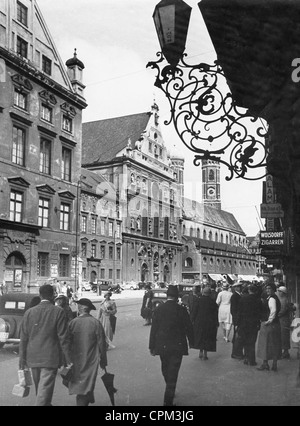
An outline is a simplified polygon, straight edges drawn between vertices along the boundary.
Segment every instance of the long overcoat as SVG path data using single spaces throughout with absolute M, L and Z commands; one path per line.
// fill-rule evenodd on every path
M 72 320 L 69 326 L 71 337 L 71 348 L 73 367 L 73 374 L 69 386 L 69 395 L 86 395 L 89 393 L 94 391 L 100 360 L 102 368 L 107 365 L 106 346 L 106 341 L 104 329 L 100 322 L 95 318 L 89 314 L 85 314 Z
M 211 352 L 216 352 L 216 339 L 218 327 L 218 306 L 215 302 L 210 296 L 203 296 L 199 298 L 195 304 L 191 317 L 193 325 L 194 331 L 194 348 Z
M 192 324 L 187 309 L 176 302 L 172 300 L 167 300 L 165 303 L 157 307 L 154 312 L 150 334 L 149 345 L 149 349 L 157 355 L 163 355 L 167 353 L 171 353 L 181 355 L 188 355 L 188 346 L 187 339 L 191 348 L 193 344 L 194 337 Z

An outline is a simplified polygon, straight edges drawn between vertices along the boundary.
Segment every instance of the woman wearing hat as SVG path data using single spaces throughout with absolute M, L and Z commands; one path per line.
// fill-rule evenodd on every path
M 281 307 L 280 311 L 278 315 L 280 323 L 281 330 L 282 350 L 282 359 L 289 359 L 290 357 L 289 351 L 290 347 L 290 329 L 291 325 L 290 310 L 290 304 L 288 299 L 287 288 L 284 286 L 280 286 L 276 293 L 281 303 Z
M 232 316 L 230 311 L 232 294 L 229 290 L 229 284 L 225 281 L 222 286 L 222 291 L 218 293 L 217 299 L 216 302 L 219 307 L 218 316 L 218 318 L 219 322 L 222 326 L 224 337 L 223 337 L 226 342 L 229 342 L 229 337 L 232 325 Z
M 112 319 L 115 324 L 115 314 L 117 313 L 117 309 L 115 301 L 111 300 L 112 292 L 107 292 L 104 297 L 105 298 L 103 302 L 101 302 L 98 314 L 98 319 L 101 323 L 104 329 L 106 337 L 107 347 L 109 349 L 113 349 L 116 347 L 112 343 L 113 337 L 115 332 Z

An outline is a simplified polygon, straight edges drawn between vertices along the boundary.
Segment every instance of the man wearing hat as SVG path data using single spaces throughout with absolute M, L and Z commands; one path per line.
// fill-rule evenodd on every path
M 68 298 L 63 294 L 59 294 L 55 299 L 55 305 L 58 306 L 63 309 L 64 312 L 66 317 L 67 322 L 70 322 L 74 317 L 73 311 L 72 310 L 69 305 Z
M 181 365 L 183 356 L 188 354 L 188 339 L 189 343 L 189 347 L 193 347 L 194 339 L 193 332 L 193 328 L 187 309 L 177 303 L 179 295 L 178 287 L 170 285 L 167 291 L 167 301 L 155 309 L 153 315 L 149 343 L 149 347 L 151 355 L 159 355 L 161 360 L 161 367 L 163 376 L 166 384 L 164 396 L 164 406 L 173 406 L 175 392 L 179 370 Z
M 106 339 L 103 327 L 99 321 L 90 314 L 91 310 L 97 310 L 90 300 L 86 298 L 82 298 L 76 302 L 78 306 L 79 316 L 71 321 L 69 327 L 71 335 L 71 355 L 73 363 L 73 372 L 71 380 L 69 384 L 69 395 L 76 395 L 76 400 L 77 406 L 87 406 L 91 403 L 95 403 L 94 396 L 94 390 L 97 377 L 99 362 L 102 369 L 106 367 L 107 363 L 106 348 Z
M 234 290 L 230 302 L 230 310 L 232 317 L 233 330 L 234 330 L 232 341 L 232 351 L 231 358 L 242 360 L 244 356 L 243 352 L 243 348 L 241 340 L 238 335 L 237 330 L 238 310 L 241 297 L 242 286 L 241 282 L 237 281 L 231 286 Z

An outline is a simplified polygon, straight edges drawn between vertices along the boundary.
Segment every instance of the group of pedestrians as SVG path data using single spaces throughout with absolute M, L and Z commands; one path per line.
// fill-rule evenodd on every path
M 96 308 L 89 299 L 83 298 L 76 301 L 78 308 L 78 315 L 74 318 L 68 318 L 66 312 L 58 304 L 62 297 L 56 298 L 56 304 L 54 303 L 55 297 L 54 286 L 47 284 L 40 287 L 40 303 L 27 310 L 24 315 L 21 327 L 19 358 L 19 369 L 31 368 L 36 394 L 35 406 L 51 406 L 57 373 L 60 367 L 65 366 L 72 372 L 68 387 L 70 395 L 76 395 L 76 402 L 78 406 L 86 406 L 94 402 L 94 391 L 99 365 L 103 370 L 107 365 L 107 340 L 102 323 L 89 313 Z

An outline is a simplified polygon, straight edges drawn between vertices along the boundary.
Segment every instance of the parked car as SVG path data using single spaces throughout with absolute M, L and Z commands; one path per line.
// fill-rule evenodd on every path
M 162 289 L 158 288 L 156 289 L 152 289 L 153 296 L 152 301 L 152 308 L 153 310 L 163 303 L 167 300 L 167 289 Z
M 38 294 L 19 293 L 7 293 L 7 294 L 0 296 L 0 348 L 2 348 L 5 344 L 10 343 L 20 343 L 20 326 L 25 312 L 31 307 L 39 303 L 40 302 L 40 298 Z
M 128 282 L 126 283 L 121 286 L 122 290 L 139 290 L 140 288 L 138 283 L 134 282 Z
M 86 281 L 82 281 L 81 287 L 81 291 L 90 291 L 92 290 L 92 286 L 90 282 Z

